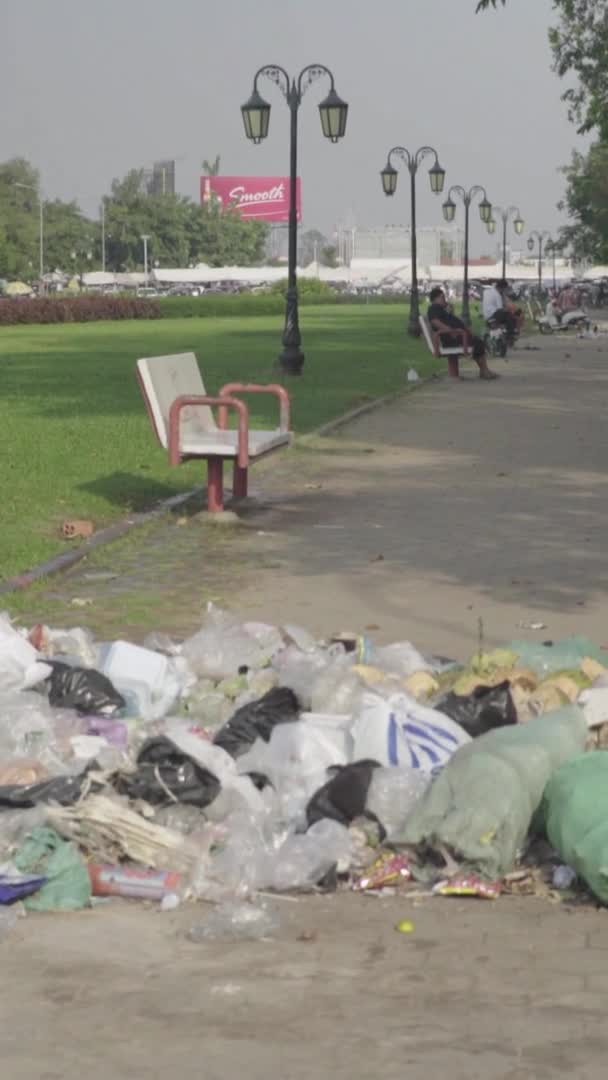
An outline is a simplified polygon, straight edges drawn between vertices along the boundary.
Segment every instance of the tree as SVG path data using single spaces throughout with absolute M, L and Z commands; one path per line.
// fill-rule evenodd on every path
M 46 270 L 58 268 L 68 270 L 73 264 L 70 256 L 73 251 L 81 254 L 90 251 L 92 255 L 95 244 L 95 226 L 86 219 L 75 202 L 66 203 L 61 200 L 46 201 L 41 191 L 39 173 L 25 159 L 13 159 L 0 165 L 0 277 L 34 279 L 38 277 L 40 252 L 39 197 L 43 202 L 44 244 L 44 261 Z
M 328 244 L 321 249 L 320 259 L 321 265 L 331 268 L 336 268 L 338 265 L 338 260 L 337 256 L 338 254 L 336 246 L 332 244 Z
M 304 267 L 315 261 L 319 261 L 319 257 L 321 253 L 329 244 L 327 237 L 317 229 L 309 229 L 300 236 L 299 245 L 299 264 Z
M 571 163 L 563 171 L 567 179 L 566 195 L 559 208 L 567 211 L 571 223 L 560 230 L 561 245 L 568 245 L 576 259 L 588 259 L 597 263 L 608 264 L 608 144 L 600 141 L 594 144 L 587 155 L 573 152 Z
M 568 107 L 569 118 L 578 125 L 579 134 L 596 129 L 602 139 L 608 140 L 608 0 L 554 0 L 554 6 L 560 15 L 559 24 L 549 30 L 549 39 L 554 61 L 553 68 L 560 77 L 573 74 L 577 79 L 577 86 L 566 90 L 562 96 Z
M 476 9 L 476 13 L 487 9 L 492 8 L 496 9 L 497 3 L 501 3 L 504 7 L 506 3 L 506 0 L 478 0 Z
M 209 162 L 207 159 L 203 159 L 202 168 L 205 175 L 210 176 L 218 176 L 220 172 L 220 155 L 217 154 L 213 162 Z

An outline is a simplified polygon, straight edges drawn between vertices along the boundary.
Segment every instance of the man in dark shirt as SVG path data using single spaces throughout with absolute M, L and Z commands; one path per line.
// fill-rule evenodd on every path
M 440 332 L 441 344 L 445 347 L 454 347 L 463 346 L 463 353 L 465 342 L 471 349 L 472 357 L 478 365 L 480 370 L 480 379 L 495 379 L 499 376 L 488 368 L 484 340 L 472 334 L 463 321 L 448 310 L 448 304 L 445 294 L 441 288 L 437 287 L 431 290 L 430 297 L 430 303 L 427 313 L 428 320 L 432 330 Z M 459 374 L 450 372 L 454 378 L 458 378 Z M 462 331 L 459 333 L 450 333 L 451 330 Z

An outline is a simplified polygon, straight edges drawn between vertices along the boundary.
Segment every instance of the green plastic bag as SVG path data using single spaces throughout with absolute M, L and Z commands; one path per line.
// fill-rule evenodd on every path
M 584 748 L 587 732 L 584 714 L 578 706 L 567 706 L 520 724 L 496 729 L 459 748 L 413 808 L 395 842 L 417 847 L 422 864 L 421 877 L 436 875 L 437 857 L 447 852 L 464 868 L 474 870 L 492 880 L 510 871 L 525 840 L 534 814 L 541 802 L 546 785 L 555 770 L 565 762 L 578 756 Z
M 541 807 L 541 817 L 549 842 L 559 853 L 564 862 L 571 866 L 586 883 L 598 900 L 608 905 L 608 751 L 594 751 L 580 756 L 564 765 L 553 775 L 546 788 Z
M 53 829 L 37 826 L 26 838 L 19 848 L 14 858 L 15 865 L 19 871 L 27 873 L 38 873 L 47 877 L 48 881 L 38 892 L 26 898 L 24 902 L 26 908 L 33 911 L 77 910 L 89 905 L 91 896 L 91 887 L 87 867 L 76 846 L 65 840 Z
M 589 639 L 580 635 L 573 636 L 556 641 L 551 645 L 515 639 L 508 644 L 508 648 L 517 654 L 521 666 L 531 668 L 542 680 L 561 671 L 578 669 L 583 659 L 589 657 L 608 666 L 608 653 L 597 646 Z

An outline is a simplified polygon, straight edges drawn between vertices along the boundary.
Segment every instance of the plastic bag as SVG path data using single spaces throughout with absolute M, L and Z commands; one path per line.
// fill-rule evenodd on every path
M 14 903 L 36 892 L 47 882 L 47 878 L 43 876 L 19 873 L 11 864 L 0 866 L 0 904 L 5 905 Z
M 73 663 L 85 667 L 96 667 L 98 660 L 98 650 L 91 632 L 87 629 L 78 627 L 65 630 L 52 628 L 38 625 L 30 633 L 30 639 L 45 656 L 50 658 L 59 656 L 70 657 Z
M 132 773 L 120 773 L 115 777 L 114 786 L 118 793 L 132 799 L 142 799 L 153 805 L 168 805 L 175 801 L 203 808 L 213 802 L 220 790 L 220 781 L 213 773 L 188 756 L 166 737 L 161 736 L 146 740 L 138 754 L 136 771 Z
M 100 791 L 102 785 L 90 779 L 88 773 L 90 768 L 95 766 L 92 762 L 88 769 L 78 775 L 68 775 L 56 776 L 31 785 L 7 785 L 0 787 L 0 811 L 5 808 L 12 809 L 27 809 L 42 804 L 56 803 L 63 806 L 72 805 L 78 801 L 86 787 L 95 792 Z M 2 816 L 0 812 L 0 827 L 2 822 Z
M 266 873 L 262 876 L 259 887 L 272 889 L 278 892 L 310 888 L 321 882 L 328 873 L 335 868 L 342 873 L 346 873 L 350 867 L 352 843 L 348 830 L 334 820 L 319 820 L 305 834 L 299 833 L 288 835 L 281 847 L 267 859 Z
M 293 690 L 304 708 L 310 709 L 312 704 L 312 687 L 316 679 L 328 666 L 330 659 L 327 653 L 318 648 L 303 652 L 293 644 L 273 658 L 273 667 L 278 674 L 281 684 Z
M 470 695 L 460 695 L 450 692 L 435 703 L 435 708 L 455 721 L 473 738 L 499 727 L 517 723 L 517 712 L 512 698 L 509 681 L 504 681 L 495 686 L 477 686 Z
M 4 612 L 0 612 L 0 691 L 19 690 L 28 689 L 36 685 L 49 676 L 50 668 L 43 661 L 38 651 L 12 626 L 9 616 Z
M 291 689 L 278 687 L 272 689 L 260 699 L 238 709 L 230 719 L 215 736 L 214 743 L 236 758 L 247 751 L 259 736 L 267 742 L 274 727 L 279 724 L 294 722 L 298 719 L 300 710 L 298 699 Z
M 317 713 L 334 714 L 345 714 L 352 713 L 358 704 L 362 691 L 360 679 L 353 669 L 354 665 L 352 655 L 345 655 L 340 646 L 340 654 L 332 657 L 328 664 L 318 672 L 312 683 L 310 692 L 312 711 Z
M 324 784 L 329 766 L 348 764 L 352 756 L 352 742 L 349 717 L 331 717 L 304 713 L 298 724 L 282 724 L 275 727 L 268 743 L 259 738 L 249 752 L 238 759 L 239 772 L 266 777 L 277 795 L 279 814 L 284 820 L 303 824 L 305 807 L 311 796 Z
M 53 706 L 76 709 L 81 714 L 97 714 L 109 717 L 125 706 L 125 700 L 118 692 L 107 677 L 97 670 L 73 667 L 59 661 L 50 661 L 53 670 L 47 680 L 49 703 Z
M 380 767 L 373 771 L 366 799 L 366 809 L 375 816 L 384 828 L 389 841 L 398 833 L 404 822 L 426 790 L 431 778 L 428 774 L 408 766 L 401 767 Z
M 372 692 L 366 692 L 362 695 L 361 706 L 353 720 L 354 758 L 370 758 L 382 764 L 391 766 L 406 765 L 434 774 L 442 768 L 458 748 L 470 741 L 470 737 L 459 725 L 439 711 L 423 705 L 405 693 L 393 694 L 386 699 Z
M 389 673 L 405 677 L 409 676 L 419 671 L 433 671 L 432 664 L 409 642 L 399 642 L 385 646 L 372 648 L 366 658 L 366 662 Z
M 333 820 L 345 826 L 349 825 L 356 817 L 366 816 L 376 820 L 375 815 L 367 811 L 366 804 L 373 773 L 379 767 L 379 763 L 371 760 L 361 760 L 343 767 L 336 766 L 330 770 L 332 776 L 311 798 L 306 808 L 306 817 L 309 827 L 325 818 Z
M 489 732 L 458 750 L 415 807 L 395 839 L 399 843 L 418 846 L 422 862 L 432 872 L 445 861 L 446 852 L 465 868 L 476 871 L 493 880 L 510 871 L 526 837 L 532 818 L 540 803 L 545 786 L 555 769 L 582 752 L 588 729 L 582 712 L 577 706 L 567 706 L 557 711 L 534 718 L 524 725 L 514 725 Z
M 37 911 L 64 910 L 77 910 L 90 904 L 91 890 L 89 876 L 85 862 L 74 844 L 64 840 L 51 828 L 36 828 L 20 847 L 13 858 L 17 869 L 25 873 L 38 874 L 47 878 L 47 882 L 39 891 L 24 900 L 26 909 Z
M 549 841 L 567 865 L 577 872 L 599 901 L 608 906 L 608 751 L 598 751 L 579 756 L 565 764 L 553 774 L 545 790 L 541 808 L 541 816 Z
M 183 643 L 181 653 L 197 676 L 214 679 L 218 681 L 238 674 L 240 668 L 259 668 L 269 661 L 269 657 L 254 637 L 230 615 L 210 605 L 201 629 Z
M 254 904 L 243 902 L 227 902 L 217 907 L 204 921 L 192 927 L 187 935 L 189 940 L 198 943 L 206 941 L 227 940 L 255 940 L 267 938 L 279 928 L 279 920 L 276 914 L 270 911 L 266 905 Z
M 267 809 L 267 800 L 256 787 L 251 778 L 246 775 L 239 775 L 236 761 L 222 748 L 196 734 L 182 722 L 177 720 L 167 723 L 166 730 L 167 737 L 185 754 L 213 774 L 219 780 L 221 787 L 219 793 L 212 803 L 205 807 L 205 816 L 214 821 L 222 821 L 231 814 L 238 811 L 246 811 L 255 815 L 264 815 Z
M 583 636 L 577 635 L 551 643 L 540 643 L 518 640 L 510 642 L 508 648 L 517 653 L 520 664 L 533 670 L 541 677 L 545 677 L 556 672 L 579 668 L 584 658 L 589 657 L 605 665 L 608 665 L 608 653 Z

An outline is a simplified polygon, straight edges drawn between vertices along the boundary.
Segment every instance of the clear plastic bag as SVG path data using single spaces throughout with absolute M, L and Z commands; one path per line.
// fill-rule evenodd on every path
M 391 674 L 407 677 L 419 671 L 433 671 L 432 664 L 409 642 L 397 642 L 387 646 L 373 647 L 366 658 L 366 662 Z
M 221 940 L 231 940 L 236 941 L 265 939 L 277 931 L 280 925 L 278 916 L 265 905 L 242 902 L 227 902 L 217 907 L 203 922 L 195 924 L 188 933 L 188 939 L 196 943 Z
M 324 819 L 312 825 L 307 832 L 288 835 L 281 847 L 268 859 L 266 880 L 261 882 L 259 887 L 272 889 L 278 892 L 290 890 L 308 889 L 314 886 L 336 866 L 341 873 L 346 873 L 350 866 L 352 851 L 352 842 L 348 829 L 337 822 L 329 819 Z
M 327 667 L 329 662 L 327 654 L 323 650 L 316 648 L 307 652 L 303 652 L 295 645 L 290 645 L 273 659 L 273 667 L 277 673 L 281 684 L 293 690 L 300 700 L 304 708 L 310 709 L 312 704 L 312 686 L 316 679 Z
M 377 817 L 384 827 L 389 841 L 398 833 L 415 806 L 426 790 L 431 778 L 428 774 L 410 767 L 382 767 L 374 770 L 367 795 L 366 809 Z
M 232 616 L 211 606 L 206 615 L 201 629 L 183 643 L 181 653 L 197 676 L 219 681 L 236 675 L 240 668 L 261 668 L 267 661 L 267 657 L 257 640 Z

